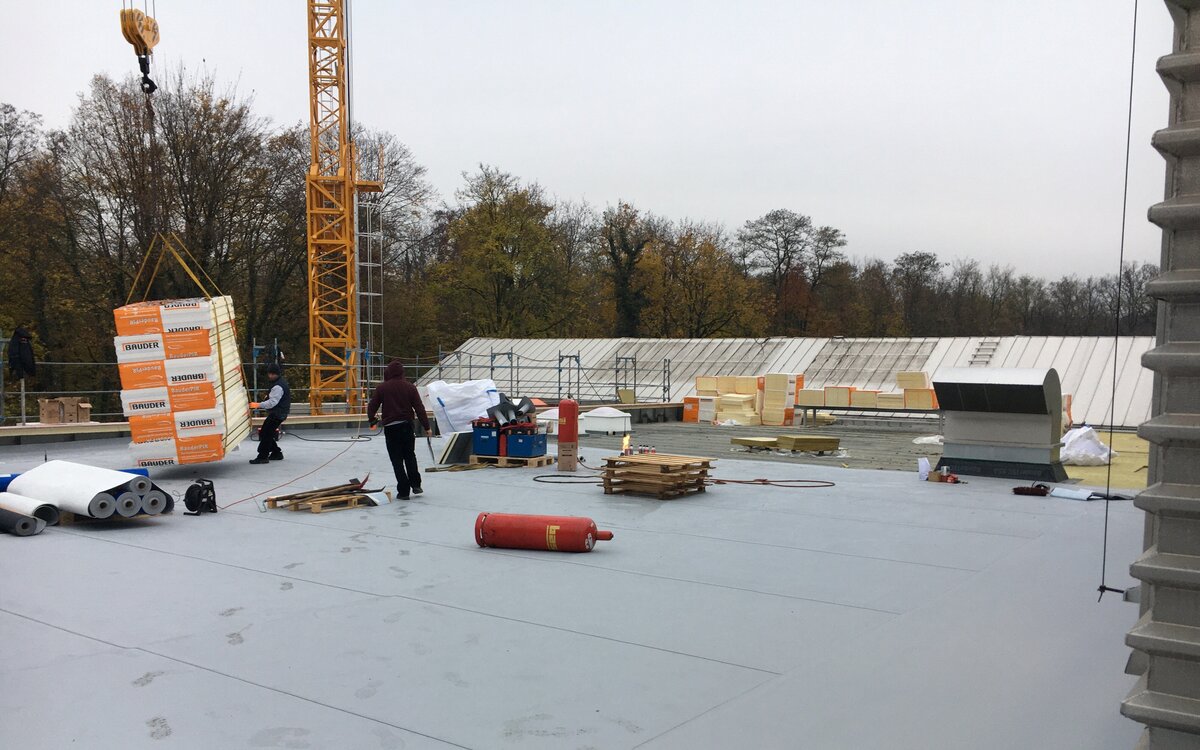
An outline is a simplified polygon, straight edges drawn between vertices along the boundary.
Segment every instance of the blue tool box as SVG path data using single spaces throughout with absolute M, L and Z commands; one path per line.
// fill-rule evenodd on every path
M 547 451 L 547 439 L 545 434 L 514 434 L 507 435 L 507 455 L 514 457 L 524 457 L 528 458 L 544 456 Z
M 491 426 L 483 426 L 477 425 L 473 426 L 472 454 L 482 456 L 500 456 L 500 443 L 499 430 L 493 422 Z

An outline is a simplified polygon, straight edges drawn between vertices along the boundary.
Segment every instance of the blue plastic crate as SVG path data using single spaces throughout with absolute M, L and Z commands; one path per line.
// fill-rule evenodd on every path
M 537 457 L 544 456 L 547 451 L 547 443 L 546 434 L 507 434 L 507 455 L 514 457 Z
M 473 427 L 473 434 L 472 451 L 474 455 L 489 456 L 498 456 L 500 452 L 500 441 L 498 428 L 493 427 Z

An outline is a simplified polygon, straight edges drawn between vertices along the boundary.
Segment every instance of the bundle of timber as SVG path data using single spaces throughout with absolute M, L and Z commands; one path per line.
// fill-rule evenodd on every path
M 236 340 L 235 317 L 231 297 L 222 297 L 139 302 L 114 310 L 117 334 L 115 341 L 122 388 L 121 398 L 124 414 L 129 420 L 132 437 L 131 450 L 139 467 L 202 463 L 220 460 L 250 434 L 251 425 L 248 401 Z
M 55 525 L 69 517 L 73 519 L 87 519 L 128 518 L 140 515 L 156 515 L 173 510 L 173 498 L 154 484 L 145 476 L 64 461 L 54 460 L 13 477 L 4 492 L 0 492 L 0 509 L 12 514 L 37 520 L 30 533 L 38 533 L 47 525 Z M 22 533 L 19 528 L 12 533 Z
M 796 402 L 796 389 L 803 386 L 803 375 L 798 376 L 782 373 L 769 373 L 763 377 L 762 404 L 761 414 L 763 425 L 790 426 L 794 419 L 794 406 Z
M 391 494 L 380 490 L 371 490 L 365 489 L 366 480 L 351 479 L 340 485 L 284 495 L 268 497 L 265 502 L 268 509 L 285 508 L 291 511 L 307 510 L 315 513 L 386 504 L 391 501 Z
M 657 454 L 637 454 L 626 456 L 613 456 L 605 459 L 606 466 L 601 470 L 605 494 L 631 493 L 649 495 L 662 499 L 667 499 L 693 493 L 704 492 L 709 470 L 714 459 L 698 457 Z

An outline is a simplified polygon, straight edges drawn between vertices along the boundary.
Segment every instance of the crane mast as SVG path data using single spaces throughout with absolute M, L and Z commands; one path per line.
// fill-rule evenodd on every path
M 361 351 L 358 313 L 356 211 L 356 192 L 382 190 L 380 182 L 358 181 L 354 145 L 350 129 L 347 8 L 348 0 L 308 0 L 308 38 L 310 93 L 310 134 L 311 162 L 306 178 L 306 219 L 308 272 L 311 387 L 310 405 L 314 414 L 319 414 L 325 401 L 343 401 L 353 408 L 359 404 L 360 358 Z

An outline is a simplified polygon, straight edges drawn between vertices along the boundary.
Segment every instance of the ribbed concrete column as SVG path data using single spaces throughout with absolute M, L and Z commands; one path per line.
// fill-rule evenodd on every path
M 1122 708 L 1123 714 L 1147 725 L 1138 747 L 1147 750 L 1179 750 L 1200 748 L 1200 0 L 1166 0 L 1175 25 L 1173 52 L 1160 59 L 1157 70 L 1170 92 L 1169 126 L 1153 135 L 1153 143 L 1167 161 L 1165 200 L 1149 209 L 1149 219 L 1163 229 L 1161 275 L 1148 285 L 1148 293 L 1158 299 L 1157 346 L 1143 357 L 1143 365 L 1155 372 L 1152 418 L 1139 428 L 1139 434 L 1151 442 L 1150 486 L 1134 503 L 1146 512 L 1146 552 L 1131 566 L 1131 574 L 1142 582 L 1141 602 L 1142 616 L 1125 640 L 1137 653 L 1133 661 L 1145 668 Z

